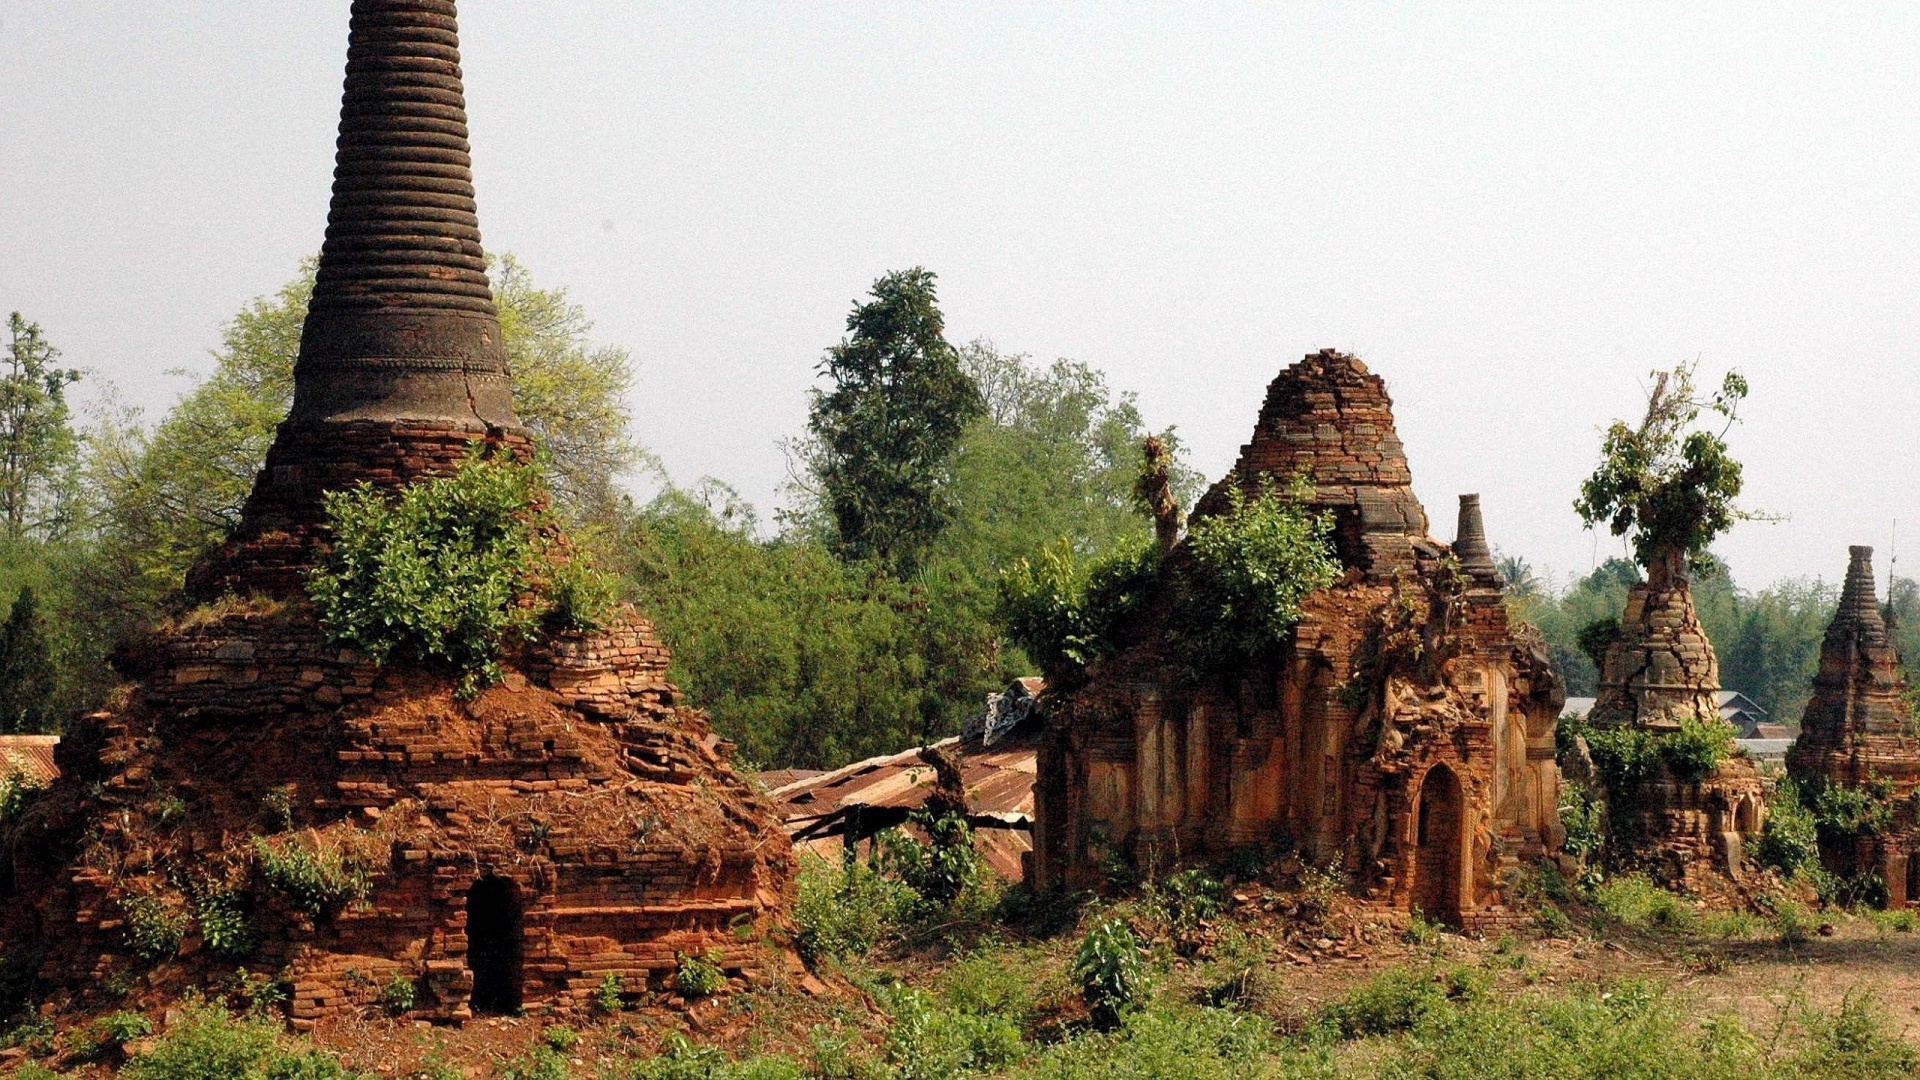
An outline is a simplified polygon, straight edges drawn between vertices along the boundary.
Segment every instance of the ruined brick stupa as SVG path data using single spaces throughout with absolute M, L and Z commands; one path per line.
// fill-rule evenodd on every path
M 325 534 L 320 495 L 366 480 L 389 487 L 452 470 L 475 441 L 520 456 L 531 444 L 516 418 L 474 212 L 454 0 L 354 0 L 331 217 L 296 371 L 296 395 L 232 541 L 208 556 L 189 578 L 205 606 L 126 651 L 134 683 L 123 707 L 83 719 L 61 748 L 63 776 L 14 835 L 0 892 L 0 950 L 37 957 L 45 988 L 77 1012 L 101 1006 L 103 985 L 134 985 L 159 999 L 190 986 L 220 986 L 239 967 L 286 977 L 293 1023 L 303 1028 L 378 1000 L 420 1018 L 457 1022 L 477 1013 L 581 1009 L 600 987 L 672 1001 L 678 966 L 696 956 L 740 983 L 765 978 L 788 963 L 782 920 L 792 894 L 792 854 L 777 819 L 726 762 L 726 749 L 664 679 L 669 655 L 646 622 L 628 613 L 602 633 L 556 633 L 505 656 L 505 682 L 463 701 L 444 672 L 376 665 L 328 643 L 301 586 Z
M 1876 599 L 1870 547 L 1854 545 L 1838 608 L 1824 635 L 1812 696 L 1803 715 L 1800 735 L 1786 757 L 1789 774 L 1808 792 L 1829 785 L 1875 788 L 1895 806 L 1891 822 L 1886 831 L 1823 846 L 1822 856 L 1829 868 L 1845 874 L 1879 873 L 1885 882 L 1889 907 L 1901 907 L 1920 899 L 1920 825 L 1911 797 L 1920 787 L 1920 740 L 1916 735 L 1900 659 Z
M 1616 639 L 1608 646 L 1600 670 L 1598 694 L 1587 721 L 1597 728 L 1640 727 L 1662 735 L 1678 731 L 1684 721 L 1724 725 L 1719 713 L 1719 668 L 1716 653 L 1695 613 L 1684 553 L 1668 552 L 1649 567 L 1647 579 L 1631 588 Z M 1634 793 L 1608 792 L 1615 845 L 1669 886 L 1711 890 L 1742 875 L 1750 844 L 1756 841 L 1764 823 L 1765 787 L 1752 760 L 1734 754 L 1703 779 L 1684 779 L 1663 768 L 1640 783 Z
M 1509 620 L 1475 496 L 1462 496 L 1458 538 L 1452 548 L 1429 537 L 1382 380 L 1355 357 L 1323 350 L 1286 369 L 1272 382 L 1254 434 L 1233 471 L 1200 500 L 1194 519 L 1223 511 L 1231 485 L 1253 494 L 1268 477 L 1282 484 L 1303 471 L 1313 487 L 1312 506 L 1335 516 L 1334 543 L 1346 573 L 1336 584 L 1309 596 L 1290 643 L 1227 678 L 1194 680 L 1178 670 L 1168 646 L 1169 590 L 1161 586 L 1115 657 L 1090 669 L 1086 685 L 1056 698 L 1036 785 L 1035 883 L 1047 888 L 1094 885 L 1115 858 L 1166 865 L 1293 848 L 1311 862 L 1337 864 L 1362 895 L 1458 924 L 1485 926 L 1504 919 L 1508 871 L 1559 846 L 1554 728 L 1566 695 L 1537 641 Z M 1184 556 L 1178 545 L 1166 557 L 1170 566 Z

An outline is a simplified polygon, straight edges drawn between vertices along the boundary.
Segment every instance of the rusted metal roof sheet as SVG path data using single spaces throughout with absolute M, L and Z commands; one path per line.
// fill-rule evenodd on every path
M 789 834 L 803 851 L 838 860 L 850 822 L 861 840 L 877 829 L 899 823 L 907 813 L 922 806 L 935 787 L 935 770 L 920 759 L 917 749 L 869 759 L 772 788 L 770 795 L 780 807 Z M 989 748 L 976 741 L 951 738 L 933 745 L 952 754 L 960 766 L 977 845 L 989 866 L 1004 879 L 1021 880 L 1023 854 L 1030 849 L 1037 751 L 1030 739 L 1007 740 Z
M 33 787 L 49 786 L 60 773 L 54 759 L 54 751 L 60 740 L 58 736 L 36 735 L 0 736 L 0 782 L 16 775 L 22 777 Z

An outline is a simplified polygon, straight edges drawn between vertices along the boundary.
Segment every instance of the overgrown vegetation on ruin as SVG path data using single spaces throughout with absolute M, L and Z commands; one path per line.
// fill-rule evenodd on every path
M 1341 569 L 1330 542 L 1332 516 L 1308 511 L 1299 485 L 1284 491 L 1268 476 L 1251 497 L 1236 486 L 1228 489 L 1224 510 L 1198 518 L 1174 557 L 1163 560 L 1158 543 L 1145 535 L 1096 560 L 1078 558 L 1071 544 L 1061 540 L 1016 563 L 1001 579 L 1000 612 L 1008 634 L 1054 681 L 1071 685 L 1091 665 L 1114 654 L 1123 644 L 1122 636 L 1157 597 L 1169 620 L 1168 639 L 1177 660 L 1196 678 L 1233 670 L 1269 655 L 1288 639 L 1306 595 L 1337 580 Z
M 1695 385 L 1696 364 L 1683 364 L 1670 371 L 1651 372 L 1646 412 L 1637 426 L 1617 420 L 1605 431 L 1600 466 L 1583 484 L 1574 509 L 1589 526 L 1606 525 L 1613 535 L 1627 537 L 1640 564 L 1649 568 L 1674 555 L 1697 561 L 1706 557 L 1713 540 L 1741 519 L 1753 516 L 1735 505 L 1743 485 L 1742 465 L 1731 457 L 1724 436 L 1737 419 L 1737 409 L 1749 390 L 1745 378 L 1729 371 L 1718 390 L 1703 398 Z M 1709 412 L 1725 421 L 1719 432 L 1698 426 L 1700 417 Z
M 393 493 L 365 484 L 324 497 L 332 545 L 309 577 L 309 591 L 332 638 L 380 663 L 400 659 L 445 668 L 459 675 L 463 692 L 471 693 L 499 679 L 501 651 L 510 641 L 529 638 L 542 623 L 574 628 L 597 626 L 610 615 L 613 590 L 579 557 L 555 549 L 557 531 L 536 466 L 486 458 L 476 447 L 454 474 L 423 480 Z

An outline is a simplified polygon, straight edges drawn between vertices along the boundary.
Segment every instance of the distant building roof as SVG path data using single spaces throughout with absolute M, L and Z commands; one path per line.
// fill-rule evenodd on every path
M 1729 690 L 1721 690 L 1717 696 L 1721 717 L 1730 719 L 1735 713 L 1742 713 L 1758 719 L 1768 716 L 1769 712 L 1741 692 Z
M 1735 744 L 1747 753 L 1750 757 L 1763 760 L 1784 758 L 1788 750 L 1795 740 L 1791 738 L 1768 738 L 1764 739 L 1738 739 Z
M 1589 696 L 1585 697 L 1568 697 L 1563 708 L 1562 715 L 1583 718 L 1589 713 L 1596 703 L 1597 698 Z
M 58 736 L 44 735 L 0 735 L 0 781 L 14 775 L 25 777 L 35 788 L 50 785 L 60 774 L 54 759 L 54 752 L 60 740 Z

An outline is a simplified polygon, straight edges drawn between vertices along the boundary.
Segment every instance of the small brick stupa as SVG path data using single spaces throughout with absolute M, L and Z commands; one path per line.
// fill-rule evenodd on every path
M 1890 828 L 1880 834 L 1858 837 L 1841 847 L 1823 845 L 1822 857 L 1830 869 L 1851 875 L 1878 872 L 1886 883 L 1889 906 L 1900 907 L 1920 900 L 1920 825 L 1910 798 L 1920 787 L 1920 740 L 1916 738 L 1901 661 L 1877 602 L 1870 547 L 1854 545 L 1838 609 L 1824 636 L 1812 695 L 1803 714 L 1800 736 L 1787 755 L 1788 773 L 1808 791 L 1826 786 L 1879 787 L 1895 807 Z
M 696 957 L 741 986 L 789 969 L 783 919 L 792 899 L 793 855 L 776 816 L 726 762 L 727 747 L 664 679 L 669 655 L 649 624 L 628 612 L 601 633 L 558 632 L 504 656 L 505 681 L 465 701 L 444 672 L 375 664 L 329 643 L 301 587 L 325 534 L 320 495 L 364 481 L 392 487 L 453 470 L 476 441 L 517 456 L 530 444 L 515 415 L 475 217 L 453 0 L 354 0 L 331 217 L 296 372 L 296 395 L 234 537 L 191 574 L 192 590 L 209 603 L 123 652 L 133 682 L 123 706 L 83 719 L 61 747 L 62 777 L 16 831 L 0 893 L 0 946 L 12 957 L 38 952 L 42 980 L 75 1011 L 108 1007 L 101 987 L 133 985 L 157 1003 L 187 988 L 229 986 L 237 969 L 279 974 L 290 988 L 291 1022 L 303 1028 L 376 1002 L 425 1020 L 460 1021 L 480 1012 L 581 1010 L 600 988 L 672 1003 L 678 967 Z
M 1678 731 L 1685 720 L 1724 725 L 1718 710 L 1719 668 L 1716 653 L 1694 611 L 1684 554 L 1672 552 L 1649 567 L 1648 578 L 1630 589 L 1618 636 L 1608 647 L 1601 666 L 1597 699 L 1587 719 L 1596 728 L 1640 727 L 1660 734 Z M 1735 754 L 1700 780 L 1685 780 L 1663 770 L 1641 782 L 1633 794 L 1608 792 L 1616 841 L 1629 857 L 1671 886 L 1711 891 L 1742 876 L 1748 846 L 1756 841 L 1764 821 L 1765 787 L 1752 760 Z
M 1037 777 L 1034 882 L 1051 889 L 1092 887 L 1116 857 L 1141 866 L 1214 861 L 1236 853 L 1292 849 L 1314 864 L 1335 864 L 1363 896 L 1459 924 L 1487 927 L 1509 917 L 1503 890 L 1509 871 L 1559 846 L 1554 728 L 1566 695 L 1536 639 L 1509 620 L 1475 496 L 1462 496 L 1458 540 L 1452 548 L 1428 537 L 1383 381 L 1354 356 L 1323 350 L 1286 369 L 1272 382 L 1254 434 L 1233 471 L 1201 499 L 1194 520 L 1223 511 L 1231 484 L 1249 493 L 1303 474 L 1312 485 L 1311 507 L 1333 514 L 1342 579 L 1308 597 L 1291 640 L 1264 660 L 1223 678 L 1194 680 L 1178 668 L 1168 641 L 1170 590 L 1159 588 L 1115 657 L 1090 669 L 1085 685 L 1056 696 Z M 1170 567 L 1186 556 L 1177 544 L 1165 560 Z

